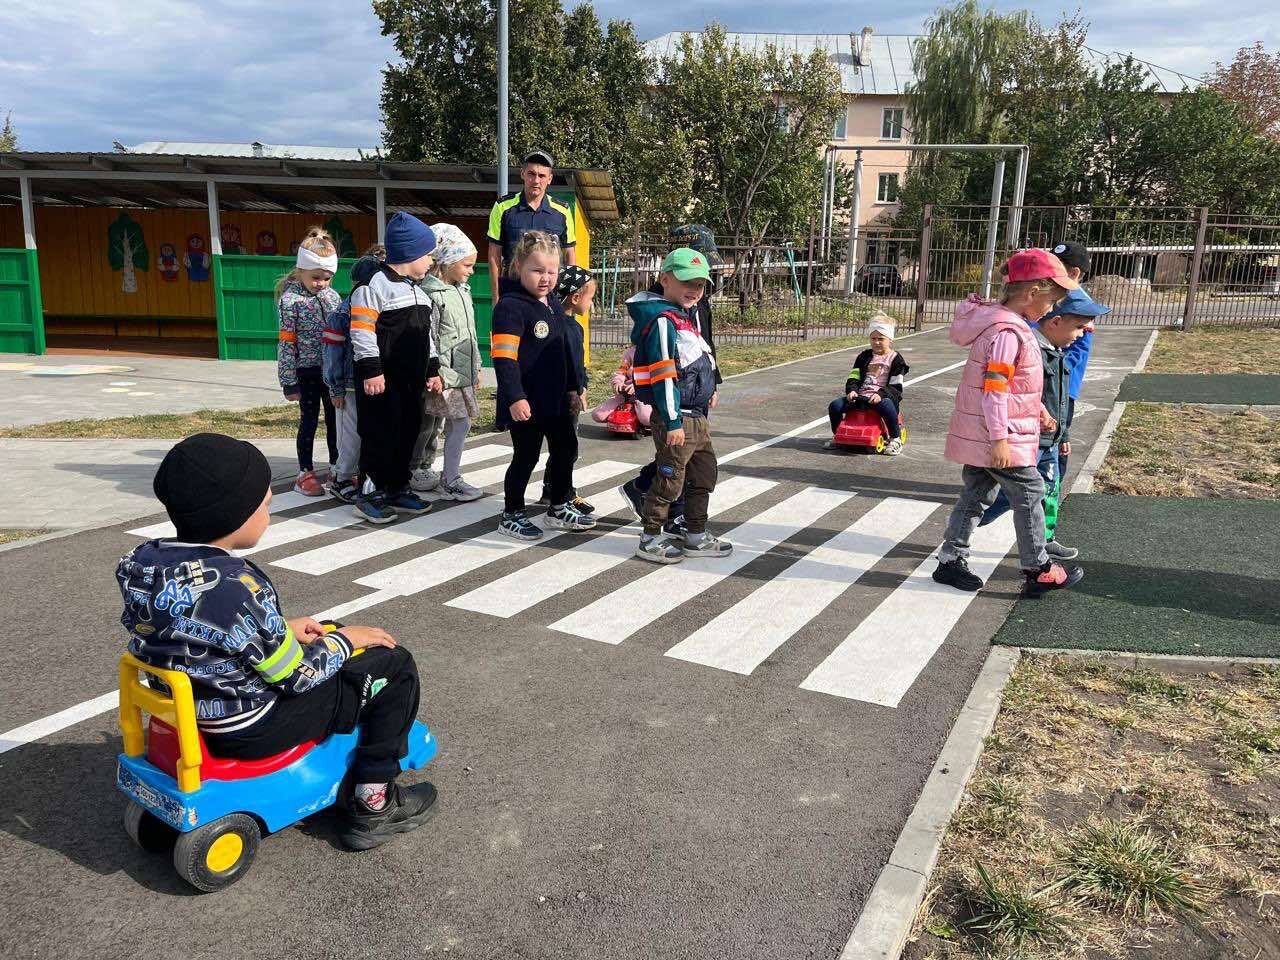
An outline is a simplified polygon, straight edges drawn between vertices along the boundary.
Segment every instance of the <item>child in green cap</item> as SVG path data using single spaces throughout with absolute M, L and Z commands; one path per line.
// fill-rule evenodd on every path
M 636 556 L 651 562 L 666 564 L 678 562 L 686 555 L 728 556 L 733 545 L 706 532 L 709 499 L 716 482 L 718 468 L 709 430 L 708 412 L 716 389 L 716 364 L 710 346 L 702 336 L 692 313 L 711 278 L 706 256 L 686 247 L 673 250 L 663 261 L 658 281 L 663 293 L 641 292 L 627 301 L 633 324 L 630 340 L 636 346 L 633 371 L 637 399 L 653 406 L 651 425 L 656 449 L 657 475 L 646 496 L 642 512 L 643 530 Z M 682 537 L 662 533 L 671 505 L 685 490 L 685 532 Z

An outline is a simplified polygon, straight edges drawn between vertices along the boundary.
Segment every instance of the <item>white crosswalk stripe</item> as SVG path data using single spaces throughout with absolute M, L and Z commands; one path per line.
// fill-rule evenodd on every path
M 482 566 L 558 537 L 566 531 L 547 528 L 542 539 L 534 542 L 517 541 L 498 533 L 495 528 L 469 540 L 405 562 L 357 580 L 356 584 L 401 595 L 409 595 L 429 589 L 454 579 Z M 614 461 L 599 461 L 575 471 L 574 482 L 582 487 L 636 471 L 636 464 Z M 616 490 L 610 490 L 594 498 L 598 516 L 608 515 L 624 508 L 621 494 Z M 490 518 L 496 521 L 496 516 L 490 512 Z
M 273 515 L 307 505 L 317 505 L 333 499 L 326 494 L 321 497 L 308 497 L 294 490 L 289 490 L 274 496 L 268 512 Z M 511 448 L 501 444 L 485 444 L 472 448 L 465 448 L 460 461 L 463 466 L 473 463 L 481 463 L 498 459 L 510 459 Z M 176 533 L 173 524 L 167 520 L 128 531 L 132 535 L 146 539 L 174 537 Z M 475 486 L 483 486 L 500 480 L 506 468 L 502 466 L 478 472 L 468 478 Z M 443 466 L 443 458 L 438 456 L 432 468 L 438 472 Z M 323 530 L 331 530 L 339 527 L 329 526 Z
M 846 638 L 801 684 L 801 688 L 895 708 L 940 647 L 976 595 L 933 582 L 931 575 L 937 561 L 936 550 L 866 618 Z M 1015 543 L 1013 515 L 1008 513 L 990 525 L 978 528 L 971 541 L 970 569 L 985 582 Z
M 639 533 L 638 527 L 632 524 L 597 537 L 571 549 L 562 551 L 447 602 L 446 605 L 504 618 L 508 618 L 607 571 L 634 555 Z M 775 486 L 774 482 L 757 478 L 729 477 L 718 485 L 713 496 L 709 513 L 713 517 L 727 511 Z M 603 498 L 594 497 L 598 508 Z M 616 491 L 610 491 L 613 497 L 620 498 Z
M 687 558 L 679 564 L 661 568 L 634 581 L 552 624 L 552 629 L 605 643 L 618 644 L 642 628 L 697 596 L 799 531 L 807 527 L 854 495 L 850 492 L 810 487 L 767 509 L 755 518 L 731 530 L 726 536 L 734 545 L 734 552 L 726 558 Z
M 934 511 L 938 504 L 891 497 L 880 502 L 842 532 L 825 542 L 666 652 L 666 656 L 747 675 L 841 595 Z
M 271 565 L 315 575 L 321 575 L 497 516 L 502 511 L 503 499 L 500 494 L 442 509 L 363 534 L 345 541 L 273 561 Z M 489 469 L 498 471 L 496 478 L 490 479 L 485 470 L 474 474 L 470 481 L 478 486 L 501 479 L 507 468 L 503 466 Z M 543 452 L 535 469 L 535 474 L 546 466 L 547 455 Z

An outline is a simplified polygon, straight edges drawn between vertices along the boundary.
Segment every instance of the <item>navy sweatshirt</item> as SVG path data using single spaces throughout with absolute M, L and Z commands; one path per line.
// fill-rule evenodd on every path
M 522 399 L 529 401 L 533 419 L 545 419 L 569 414 L 568 394 L 581 389 L 579 366 L 574 355 L 571 322 L 553 293 L 546 304 L 532 297 L 515 278 L 501 278 L 500 299 L 493 313 L 491 351 L 497 383 L 496 422 L 497 429 L 507 429 L 511 424 L 509 406 Z

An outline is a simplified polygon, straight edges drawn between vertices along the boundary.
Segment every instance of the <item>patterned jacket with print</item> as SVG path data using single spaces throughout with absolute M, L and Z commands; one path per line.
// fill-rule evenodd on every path
M 283 288 L 278 305 L 279 321 L 278 370 L 280 383 L 286 394 L 296 391 L 298 383 L 297 370 L 301 368 L 321 368 L 323 364 L 323 334 L 328 316 L 339 308 L 341 296 L 329 286 L 314 296 L 297 279 L 290 279 Z

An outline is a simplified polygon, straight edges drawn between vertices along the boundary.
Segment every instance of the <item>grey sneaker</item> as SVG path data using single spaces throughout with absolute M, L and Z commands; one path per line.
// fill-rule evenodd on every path
M 552 506 L 544 517 L 544 524 L 549 527 L 573 531 L 585 531 L 596 527 L 596 520 L 580 512 L 569 503 Z
M 718 538 L 708 533 L 704 533 L 701 537 L 687 532 L 681 546 L 686 556 L 726 557 L 732 553 L 733 546 L 729 541 Z
M 441 480 L 440 475 L 428 467 L 412 470 L 410 481 L 410 488 L 416 492 L 428 492 L 436 489 L 440 484 Z
M 896 437 L 889 440 L 884 453 L 888 456 L 896 456 L 900 454 L 903 448 L 903 443 L 900 437 Z
M 656 564 L 673 564 L 681 561 L 684 556 L 684 551 L 678 543 L 666 536 L 642 536 L 635 552 L 636 557 Z
M 1075 559 L 1079 553 L 1079 549 L 1062 544 L 1055 539 L 1046 542 L 1045 548 L 1048 555 L 1051 560 L 1059 561 Z
M 435 492 L 442 498 L 462 502 L 469 502 L 480 498 L 485 495 L 483 490 L 469 484 L 460 477 L 452 482 L 442 481 Z

